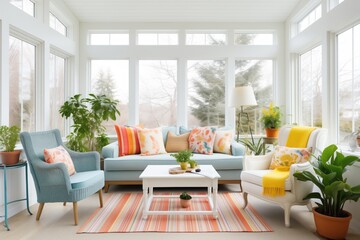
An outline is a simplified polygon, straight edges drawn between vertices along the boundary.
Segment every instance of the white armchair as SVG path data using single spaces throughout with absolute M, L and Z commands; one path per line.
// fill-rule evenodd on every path
M 313 171 L 310 163 L 293 164 L 290 168 L 290 173 L 285 182 L 285 195 L 272 197 L 263 195 L 262 177 L 271 171 L 269 168 L 271 162 L 272 156 L 274 152 L 270 152 L 262 158 L 245 158 L 244 169 L 241 174 L 241 185 L 243 193 L 244 203 L 243 209 L 247 206 L 248 201 L 247 198 L 248 194 L 269 202 L 271 202 L 279 205 L 284 209 L 285 223 L 285 227 L 290 227 L 290 210 L 293 205 L 306 205 L 311 210 L 311 204 L 309 200 L 303 200 L 304 197 L 313 190 L 313 184 L 309 182 L 303 182 L 299 181 L 292 176 L 297 171 Z M 307 147 L 312 147 L 312 153 L 315 154 L 323 149 L 326 143 L 327 130 L 322 128 L 317 128 L 309 136 Z M 285 146 L 292 126 L 285 126 L 280 129 L 278 141 L 278 145 Z

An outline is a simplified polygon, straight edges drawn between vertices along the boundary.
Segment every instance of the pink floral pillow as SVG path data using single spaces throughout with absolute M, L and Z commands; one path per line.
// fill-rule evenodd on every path
M 138 128 L 138 135 L 140 146 L 141 151 L 141 155 L 149 155 L 162 154 L 166 153 L 163 140 L 162 130 L 161 128 L 145 129 Z
M 231 142 L 233 141 L 234 135 L 233 131 L 229 130 L 230 131 L 216 131 L 216 133 L 214 145 L 214 152 L 224 153 L 227 154 L 231 154 Z
M 58 147 L 50 149 L 44 149 L 44 157 L 46 162 L 49 163 L 54 163 L 63 162 L 67 168 L 70 176 L 76 173 L 74 165 L 72 160 L 69 154 L 65 149 L 63 146 L 58 146 Z
M 207 127 L 197 127 L 199 128 L 194 128 L 191 132 L 189 138 L 189 147 L 192 152 L 197 153 L 208 154 L 212 154 L 213 152 L 214 141 L 215 141 L 216 130 L 215 128 Z

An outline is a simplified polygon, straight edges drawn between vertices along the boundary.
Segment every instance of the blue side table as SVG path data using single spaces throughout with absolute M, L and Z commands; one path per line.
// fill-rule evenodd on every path
M 26 161 L 23 162 L 18 162 L 20 163 L 12 165 L 8 165 L 0 164 L 0 170 L 3 170 L 4 174 L 3 173 L 4 179 L 4 216 L 0 216 L 5 218 L 4 225 L 5 229 L 6 227 L 9 232 L 10 229 L 8 223 L 8 210 L 7 206 L 12 203 L 22 201 L 26 201 L 27 206 L 27 210 L 31 216 L 32 214 L 29 208 L 28 186 L 28 166 Z M 25 167 L 25 172 L 26 178 L 25 176 L 26 186 L 26 198 L 16 200 L 9 202 L 8 203 L 7 196 L 7 170 L 9 169 L 22 168 Z

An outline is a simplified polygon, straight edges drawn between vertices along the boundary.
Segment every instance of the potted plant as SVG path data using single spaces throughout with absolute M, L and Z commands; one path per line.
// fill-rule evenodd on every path
M 177 153 L 171 154 L 169 155 L 175 158 L 178 163 L 179 161 L 180 166 L 182 170 L 187 170 L 188 166 L 188 162 L 190 161 L 190 157 L 194 156 L 193 155 L 193 153 L 189 150 L 182 150 Z
M 246 146 L 250 153 L 250 155 L 254 155 L 256 156 L 260 155 L 264 155 L 265 151 L 265 150 L 263 146 L 263 138 L 259 138 L 258 141 L 253 140 L 255 139 L 250 140 L 246 138 L 242 138 L 244 139 L 240 139 L 240 142 Z
M 19 161 L 21 150 L 15 150 L 15 146 L 19 138 L 20 128 L 16 126 L 9 127 L 7 126 L 1 126 L 0 129 L 0 147 L 2 150 L 0 153 L 0 159 L 2 163 L 6 165 L 10 165 L 17 164 Z
M 117 107 L 118 101 L 110 99 L 104 95 L 99 95 L 89 94 L 89 97 L 85 98 L 81 98 L 81 94 L 77 94 L 72 97 L 62 105 L 59 111 L 62 117 L 68 118 L 72 116 L 73 124 L 72 126 L 73 130 L 67 137 L 68 141 L 67 146 L 73 150 L 83 152 L 96 150 L 100 152 L 103 146 L 107 145 L 109 143 L 109 139 L 105 133 L 105 128 L 102 123 L 111 119 L 116 121 L 116 115 L 121 115 Z
M 317 199 L 321 200 L 315 204 L 319 205 L 313 209 L 314 218 L 318 234 L 327 238 L 334 239 L 345 239 L 352 216 L 349 212 L 343 210 L 344 205 L 348 200 L 358 201 L 360 194 L 360 185 L 352 187 L 347 183 L 347 179 L 343 176 L 349 166 L 356 162 L 360 162 L 359 156 L 345 156 L 341 153 L 337 151 L 337 146 L 333 144 L 325 148 L 323 152 L 319 155 L 313 164 L 314 172 L 306 171 L 294 173 L 294 177 L 301 181 L 310 181 L 316 185 L 319 188 L 320 192 L 312 192 L 303 199 Z
M 190 195 L 186 192 L 182 192 L 184 193 L 181 193 L 179 197 L 180 197 L 180 204 L 182 208 L 186 208 L 190 206 L 190 200 L 192 199 L 191 195 Z
M 263 108 L 262 113 L 262 115 L 259 120 L 261 121 L 265 129 L 267 138 L 268 137 L 278 137 L 279 129 L 281 125 L 281 112 L 279 107 L 277 106 L 273 106 L 273 105 L 271 102 L 268 108 Z
M 195 168 L 197 165 L 197 161 L 193 160 L 189 160 L 188 163 L 190 164 L 190 168 Z

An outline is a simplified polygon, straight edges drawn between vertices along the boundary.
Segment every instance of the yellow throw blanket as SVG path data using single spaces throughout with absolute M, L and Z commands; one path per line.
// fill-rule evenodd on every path
M 281 196 L 285 195 L 285 181 L 289 176 L 289 167 L 278 167 L 269 173 L 263 176 L 263 195 L 272 196 L 272 197 L 277 196 Z
M 283 167 L 278 167 L 268 174 L 264 175 L 263 180 L 263 195 L 272 196 L 272 197 L 277 196 L 281 196 L 285 195 L 285 181 L 289 176 L 289 172 L 290 166 L 285 166 Z M 317 128 L 311 127 L 292 127 L 290 131 L 286 145 L 288 147 L 304 148 L 307 147 L 307 143 L 310 135 L 312 131 Z
M 304 148 L 307 147 L 308 140 L 310 135 L 312 132 L 312 131 L 316 129 L 315 127 L 302 127 L 298 126 L 300 127 L 292 127 L 289 134 L 286 144 L 286 147 L 300 148 Z

